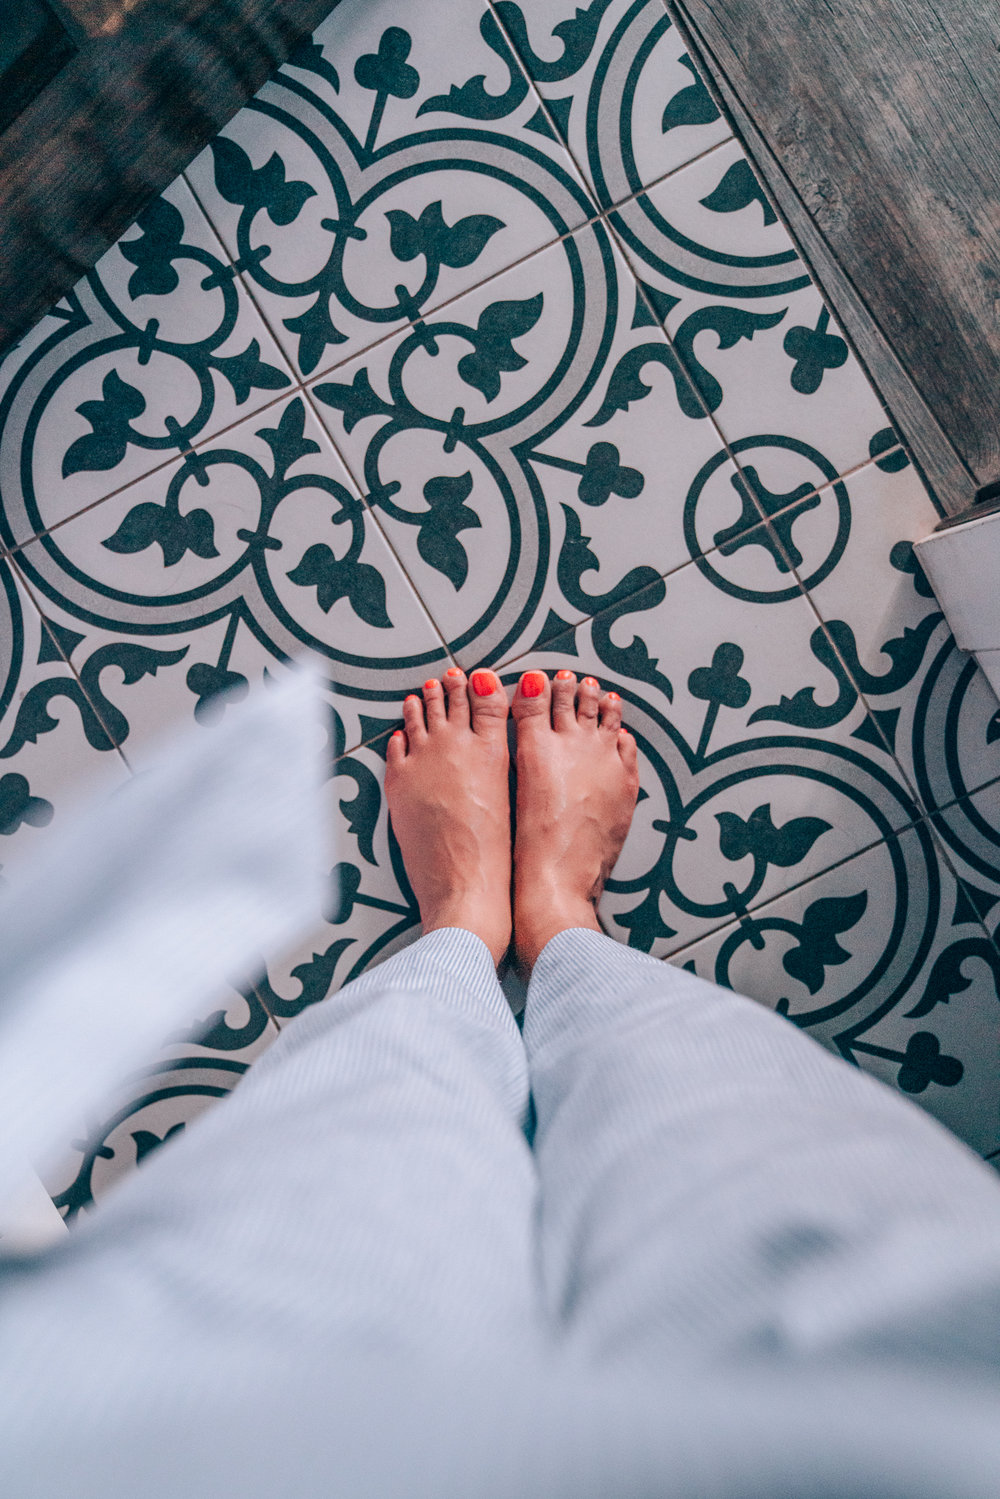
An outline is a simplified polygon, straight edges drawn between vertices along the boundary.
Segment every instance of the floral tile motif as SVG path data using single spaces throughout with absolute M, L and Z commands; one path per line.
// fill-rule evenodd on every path
M 256 994 L 249 990 L 246 995 L 234 994 L 228 1006 L 212 1015 L 196 1017 L 187 1031 L 165 1047 L 155 1063 L 130 1077 L 102 1116 L 81 1122 L 80 1137 L 71 1142 L 64 1158 L 45 1171 L 45 1185 L 68 1223 L 87 1210 L 153 1151 L 182 1133 L 205 1109 L 226 1096 L 279 1032 Z
M 734 455 L 747 443 L 786 442 L 792 453 L 810 454 L 833 478 L 870 459 L 870 441 L 886 427 L 889 418 L 815 288 L 809 282 L 788 235 L 771 208 L 737 143 L 731 140 L 608 216 L 677 352 Z
M 30 585 L 64 631 L 68 657 L 83 676 L 91 672 L 90 690 L 132 765 L 141 764 L 142 744 L 170 724 L 190 717 L 209 726 L 219 711 L 216 695 L 273 677 L 287 660 L 312 654 L 339 692 L 345 742 L 353 745 L 380 732 L 398 715 L 401 696 L 450 659 L 416 595 L 306 402 L 297 394 L 21 548 L 16 559 Z M 102 665 L 121 665 L 120 678 Z
M 18 861 L 27 857 L 49 826 L 57 826 L 79 794 L 110 795 L 128 779 L 127 766 L 116 750 L 110 723 L 97 714 L 86 689 L 101 667 L 75 674 L 59 649 L 65 638 L 59 624 L 45 621 L 9 561 L 0 559 L 0 885 L 15 882 Z
M 465 666 L 504 658 L 554 630 L 596 611 L 682 563 L 724 531 L 732 539 L 761 517 L 732 484 L 733 468 L 701 403 L 600 221 L 553 245 L 310 387 L 310 395 L 450 649 Z
M 539 0 L 527 7 L 510 0 L 494 0 L 494 11 L 546 105 L 551 120 L 568 145 L 603 209 L 614 205 L 725 140 L 729 132 L 660 0 L 599 0 L 583 8 L 568 0 Z
M 267 965 L 267 974 L 256 991 L 279 1026 L 414 939 L 419 933 L 419 914 L 389 822 L 384 793 L 386 734 L 379 739 L 335 760 L 328 789 L 328 801 L 339 859 L 333 874 L 330 903 L 323 927 L 308 935 L 295 952 Z M 335 739 L 342 741 L 343 733 L 335 728 Z
M 14 547 L 165 463 L 268 402 L 293 385 L 289 368 L 188 188 L 179 180 L 144 211 L 134 227 L 0 366 L 0 477 L 4 498 L 4 541 Z
M 782 224 L 777 219 L 738 142 L 730 139 L 609 211 L 607 219 L 620 238 L 640 278 L 668 300 L 661 315 L 673 309 L 672 299 L 690 293 L 717 300 L 746 302 L 754 308 L 762 301 L 775 303 L 809 287 L 809 276 Z
M 974 660 L 956 647 L 911 545 L 931 532 L 939 517 L 913 468 L 900 465 L 904 457 L 897 449 L 816 496 L 795 523 L 794 543 L 804 562 L 796 564 L 801 573 L 809 570 L 813 559 L 837 551 L 837 565 L 811 587 L 810 596 L 826 627 L 826 638 L 814 637 L 816 695 L 836 685 L 845 708 L 858 689 L 926 809 L 947 805 L 1000 775 L 1000 706 Z
M 847 711 L 814 700 L 811 641 L 818 624 L 807 597 L 778 570 L 774 535 L 761 525 L 740 549 L 741 584 L 726 589 L 728 558 L 710 553 L 507 665 L 503 679 L 512 681 L 530 665 L 588 673 L 622 695 L 625 721 L 640 743 L 642 797 L 626 847 L 601 906 L 609 931 L 639 948 L 663 956 L 904 827 L 920 815 L 909 788 L 856 693 Z M 784 716 L 788 702 L 810 706 L 791 730 Z
M 320 372 L 574 228 L 596 213 L 566 149 L 554 138 L 535 94 L 486 4 L 402 9 L 392 0 L 346 0 L 189 170 L 189 179 L 301 376 Z
M 1000 1145 L 1000 1077 L 996 1065 L 1000 953 L 986 934 L 967 890 L 957 881 L 928 824 L 922 823 L 770 902 L 673 957 L 672 961 L 778 1009 L 824 1045 L 920 1102 L 975 1149 L 987 1155 Z

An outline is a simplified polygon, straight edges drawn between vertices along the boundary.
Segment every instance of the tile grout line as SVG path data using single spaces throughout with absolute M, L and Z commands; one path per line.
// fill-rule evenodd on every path
M 635 283 L 637 296 L 641 298 L 648 312 L 663 335 L 686 379 L 686 383 L 711 425 L 729 460 L 742 476 L 746 471 L 740 457 L 735 451 L 717 419 L 714 411 L 709 408 L 664 322 L 657 312 L 624 243 L 609 216 L 618 210 L 613 208 L 604 215 L 607 229 L 627 265 Z M 870 451 L 868 458 L 861 460 L 823 485 L 817 485 L 812 492 L 816 493 L 851 475 L 875 460 Z M 894 422 L 877 392 L 873 392 L 886 417 L 887 425 L 892 427 L 895 440 L 890 451 L 903 446 Z M 771 517 L 766 514 L 751 488 L 751 497 L 762 522 L 771 529 Z M 825 308 L 826 303 L 821 290 L 806 268 L 810 276 L 812 289 L 818 292 Z M 880 453 L 879 458 L 886 456 Z
M 692 565 L 696 566 L 704 558 L 710 557 L 720 550 L 721 543 L 708 548 L 694 556 L 689 555 L 657 576 L 663 582 Z M 593 620 L 599 619 L 627 600 L 621 600 L 591 614 L 584 614 L 577 621 L 566 620 L 567 631 L 576 629 Z M 824 489 L 832 488 L 843 480 L 839 478 L 805 496 L 790 502 L 782 510 L 775 512 L 774 519 L 779 518 L 800 505 L 803 500 L 822 493 Z M 516 655 L 504 658 L 497 666 L 504 667 L 537 651 L 548 649 L 546 645 L 533 644 Z M 743 536 L 755 531 L 765 529 L 774 536 L 773 528 L 764 521 L 759 519 L 747 526 Z M 877 461 L 869 459 L 849 472 L 844 478 L 856 475 L 865 469 L 877 466 Z M 795 577 L 798 590 L 801 596 L 808 600 L 808 595 L 794 571 L 790 569 Z M 650 582 L 627 597 L 636 598 L 649 587 L 654 585 Z
M 807 587 L 802 578 L 799 569 L 791 560 L 776 531 L 772 531 L 775 543 L 783 556 L 840 666 L 855 693 L 887 754 L 891 757 L 917 806 L 927 810 L 924 802 L 913 784 L 909 775 L 879 722 L 869 696 L 860 686 L 832 635 L 829 622 L 813 598 L 811 589 Z M 820 496 L 834 489 L 842 480 L 838 478 L 814 491 Z M 888 454 L 883 454 L 876 460 L 871 460 L 871 466 L 878 467 Z M 946 626 L 948 621 L 940 611 Z M 907 452 L 900 444 L 899 451 Z M 889 455 L 895 450 L 890 448 Z
M 301 393 L 309 409 L 354 488 L 367 516 L 371 519 L 378 533 L 418 602 L 421 611 L 429 623 L 447 658 L 454 664 L 458 664 L 451 649 L 403 560 L 381 522 L 346 453 L 342 451 L 334 435 L 328 428 L 309 387 L 303 387 Z
M 955 806 L 992 785 L 1000 784 L 1000 775 L 972 791 L 945 804 L 934 813 L 924 813 L 908 822 L 885 837 L 874 839 L 814 874 L 796 882 L 775 895 L 746 908 L 748 913 L 759 911 L 814 883 L 855 860 L 886 844 L 898 840 L 922 826 L 926 827 L 939 857 L 946 855 L 943 842 L 933 825 L 934 816 Z M 676 957 L 728 927 L 739 924 L 739 916 L 734 914 L 664 957 L 662 961 L 673 961 Z M 946 865 L 959 888 L 964 891 L 965 883 L 948 858 L 944 858 Z M 975 918 L 993 947 L 999 947 L 977 912 Z
M 8 555 L 7 560 L 13 569 L 17 580 L 25 592 L 39 619 L 40 627 L 52 644 L 77 683 L 83 696 L 108 739 L 111 748 L 124 765 L 130 776 L 135 774 L 130 762 L 103 718 L 99 707 L 94 701 L 82 680 L 80 673 L 65 652 L 57 638 L 49 627 L 44 611 L 29 581 L 25 576 L 15 557 Z

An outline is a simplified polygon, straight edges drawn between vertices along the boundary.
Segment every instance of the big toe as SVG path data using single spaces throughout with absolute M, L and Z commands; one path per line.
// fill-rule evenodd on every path
M 518 683 L 513 702 L 513 715 L 518 724 L 543 724 L 550 727 L 551 699 L 551 688 L 548 676 L 544 671 L 532 670 L 523 673 Z
M 508 703 L 505 689 L 497 676 L 492 670 L 478 669 L 472 673 L 469 683 L 469 700 L 472 727 L 475 732 L 486 737 L 503 737 L 506 731 L 505 725 L 508 714 Z

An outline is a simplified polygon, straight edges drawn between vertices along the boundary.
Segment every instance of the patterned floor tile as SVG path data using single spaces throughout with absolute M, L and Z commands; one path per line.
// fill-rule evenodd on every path
M 323 370 L 582 223 L 596 212 L 568 153 L 552 135 L 534 93 L 485 3 L 401 9 L 396 0 L 346 0 L 189 170 L 189 179 L 302 376 Z
M 927 824 L 919 824 L 753 912 L 676 956 L 673 961 L 790 1015 L 808 1034 L 918 1101 L 980 1153 L 988 1153 L 1000 1145 L 1000 1076 L 996 1064 L 1000 954 L 987 938 L 965 891 L 958 885 Z
M 128 779 L 128 771 L 111 738 L 112 721 L 97 717 L 85 687 L 100 668 L 83 669 L 79 677 L 69 668 L 58 647 L 63 638 L 59 625 L 46 625 L 10 563 L 0 559 L 0 872 L 0 886 L 15 881 L 18 861 L 29 857 L 49 826 L 57 827 L 80 795 L 110 795 Z
M 839 476 L 869 460 L 874 439 L 881 440 L 889 418 L 814 287 L 763 303 L 741 301 L 721 306 L 717 298 L 689 292 L 665 316 L 665 326 L 721 432 L 742 463 L 753 463 L 757 446 L 785 447 L 791 469 L 801 457 L 824 470 L 828 478 Z
M 267 964 L 267 977 L 258 987 L 259 995 L 279 1026 L 351 979 L 415 939 L 419 932 L 419 915 L 389 823 L 384 791 L 386 735 L 379 740 L 337 760 L 329 786 L 328 804 L 338 856 L 331 889 L 330 906 L 323 926 L 307 936 L 294 952 Z
M 18 552 L 18 566 L 64 634 L 67 652 L 103 713 L 114 716 L 116 740 L 134 766 L 142 763 L 143 747 L 169 724 L 192 718 L 209 725 L 218 711 L 217 694 L 279 674 L 286 659 L 312 655 L 337 689 L 345 746 L 373 736 L 398 715 L 402 695 L 449 661 L 428 617 L 305 401 L 296 395 L 72 520 Z
M 960 877 L 977 911 L 996 940 L 1000 940 L 1000 791 L 1000 780 L 952 804 L 933 815 L 933 825 L 950 861 Z
M 626 723 L 639 740 L 644 798 L 601 909 L 612 934 L 662 956 L 908 824 L 919 814 L 908 788 L 857 696 L 845 715 L 813 699 L 815 615 L 801 592 L 767 591 L 771 582 L 785 583 L 773 560 L 773 539 L 760 527 L 742 553 L 745 580 L 752 565 L 758 587 L 734 593 L 720 589 L 713 557 L 702 558 L 505 667 L 502 677 L 511 682 L 528 666 L 570 667 L 621 693 Z M 781 714 L 788 701 L 811 704 L 810 720 L 790 731 Z
M 255 410 L 292 385 L 289 369 L 185 183 L 177 181 L 141 214 L 137 225 L 0 366 L 0 482 L 4 498 L 4 540 L 14 546 L 71 516 Z
M 784 443 L 838 476 L 868 459 L 870 441 L 889 420 L 862 370 L 807 277 L 782 224 L 775 217 L 737 143 L 729 141 L 609 216 L 659 317 L 724 437 L 736 448 L 742 443 Z
M 837 650 L 817 635 L 814 675 L 818 693 L 837 684 L 845 710 L 859 688 L 926 809 L 942 806 L 1000 775 L 1000 706 L 974 660 L 956 647 L 913 552 L 912 543 L 931 532 L 939 517 L 913 467 L 899 467 L 899 452 L 890 454 L 815 497 L 794 522 L 794 544 L 802 558 L 800 573 L 815 572 L 818 559 L 836 554 L 836 565 L 811 587 L 811 597 Z
M 763 300 L 786 298 L 810 286 L 809 277 L 782 224 L 777 220 L 738 142 L 730 139 L 613 209 L 607 219 L 620 238 L 641 279 L 660 297 L 670 299 L 692 292 L 710 298 L 743 301 L 755 307 Z M 664 316 L 669 307 L 661 302 Z
M 277 1027 L 255 994 L 235 995 L 225 1010 L 193 1020 L 189 1035 L 165 1047 L 156 1063 L 134 1074 L 123 1084 L 102 1116 L 82 1121 L 79 1135 L 63 1158 L 44 1171 L 44 1183 L 67 1222 L 88 1209 L 153 1151 L 181 1133 L 208 1108 L 228 1095 L 251 1065 L 277 1036 Z
M 585 617 L 684 562 L 718 533 L 746 525 L 747 506 L 730 482 L 734 472 L 713 426 L 602 225 L 598 222 L 542 251 L 310 388 L 320 413 L 455 657 L 468 667 L 522 651 L 542 634 Z
M 508 0 L 495 0 L 494 10 L 546 104 L 553 123 L 569 145 L 603 209 L 610 207 L 726 139 L 730 132 L 685 51 L 684 45 L 660 0 L 597 0 L 584 9 L 570 0 L 537 0 L 527 8 Z

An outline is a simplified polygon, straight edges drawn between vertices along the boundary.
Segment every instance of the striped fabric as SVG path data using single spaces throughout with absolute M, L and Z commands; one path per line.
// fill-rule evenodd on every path
M 435 931 L 291 1023 L 233 1096 L 156 1155 L 60 1247 L 0 1272 L 0 1489 L 5 1496 L 261 1494 L 459 1499 L 626 1495 L 815 1496 L 995 1496 L 1000 1440 L 995 1413 L 1000 1317 L 1000 1181 L 928 1116 L 755 1004 L 583 929 L 560 934 L 541 954 L 529 987 L 522 1038 L 483 945 L 467 931 Z M 529 1082 L 536 1124 L 528 1145 Z

